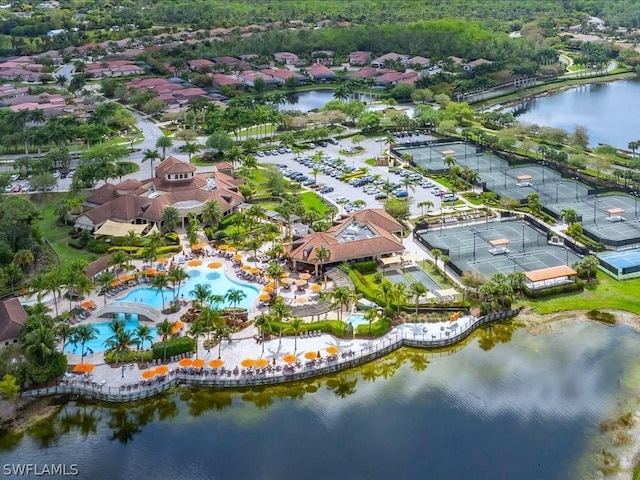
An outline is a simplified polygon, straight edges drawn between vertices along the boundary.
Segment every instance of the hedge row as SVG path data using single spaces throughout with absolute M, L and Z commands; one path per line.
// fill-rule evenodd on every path
M 371 323 L 371 335 L 376 337 L 381 336 L 387 333 L 392 326 L 392 321 L 388 318 L 385 317 Z M 368 323 L 364 324 L 356 326 L 356 335 L 369 336 L 369 327 Z
M 360 273 L 354 270 L 350 270 L 349 276 L 354 284 L 355 288 L 357 292 L 362 294 L 367 300 L 374 302 L 378 302 L 378 296 L 376 292 L 365 284 L 362 280 Z
M 316 330 L 320 330 L 324 333 L 331 334 L 335 336 L 345 336 L 348 326 L 345 322 L 337 320 L 325 320 L 321 321 L 308 323 L 303 323 L 300 328 L 299 333 Z M 277 335 L 282 330 L 282 335 L 293 335 L 290 324 L 286 322 L 271 321 L 270 323 L 272 332 Z
M 167 358 L 185 353 L 193 352 L 195 347 L 193 339 L 189 337 L 178 337 L 169 339 L 163 342 L 158 342 L 152 345 L 152 353 L 153 359 L 162 359 Z
M 364 275 L 369 274 L 376 273 L 378 264 L 377 260 L 367 260 L 358 262 L 353 265 L 353 269 Z
M 527 297 L 532 298 L 541 298 L 556 295 L 572 292 L 578 292 L 584 290 L 584 282 L 578 279 L 575 282 L 554 287 L 545 288 L 537 290 L 532 290 L 528 288 L 524 288 L 523 292 Z
M 112 351 L 106 351 L 104 354 L 104 359 L 107 364 L 120 363 L 126 363 L 139 361 L 144 362 L 148 362 L 152 360 L 152 351 L 129 351 L 124 354 L 121 352 L 116 353 Z

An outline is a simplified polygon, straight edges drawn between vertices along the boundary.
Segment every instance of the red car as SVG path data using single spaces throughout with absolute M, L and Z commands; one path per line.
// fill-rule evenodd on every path
M 22 190 L 22 186 L 21 184 L 17 184 L 13 186 L 12 191 L 13 193 L 17 193 L 21 191 Z

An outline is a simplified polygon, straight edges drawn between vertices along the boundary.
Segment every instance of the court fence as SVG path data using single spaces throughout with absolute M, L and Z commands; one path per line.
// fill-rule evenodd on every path
M 118 387 L 112 387 L 89 382 L 83 384 L 67 385 L 60 385 L 23 391 L 20 395 L 25 398 L 58 395 L 77 395 L 114 403 L 130 402 L 149 398 L 181 385 L 224 389 L 229 388 L 247 388 L 280 384 L 303 380 L 334 373 L 358 366 L 380 358 L 404 346 L 418 348 L 433 349 L 451 346 L 465 339 L 478 328 L 489 323 L 512 319 L 520 313 L 522 307 L 510 310 L 492 313 L 470 320 L 460 332 L 453 335 L 446 329 L 438 335 L 427 334 L 423 332 L 398 332 L 386 338 L 372 341 L 361 349 L 339 356 L 337 360 L 330 362 L 325 362 L 320 366 L 308 364 L 291 370 L 279 370 L 273 374 L 264 372 L 260 373 L 252 371 L 243 375 L 239 372 L 227 370 L 225 374 L 218 374 L 217 370 L 189 371 L 173 370 L 163 379 L 151 380 L 148 385 L 142 386 L 138 384 Z

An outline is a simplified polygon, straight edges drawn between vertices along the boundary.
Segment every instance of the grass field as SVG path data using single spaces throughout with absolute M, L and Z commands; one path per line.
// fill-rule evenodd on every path
M 586 289 L 582 292 L 571 293 L 544 299 L 529 300 L 523 301 L 524 305 L 531 307 L 539 314 L 548 314 L 562 311 L 604 309 L 613 309 L 626 311 L 640 315 L 640 297 L 638 293 L 640 289 L 640 279 L 636 279 L 624 281 L 618 281 L 601 272 L 598 273 L 599 283 L 594 289 Z
M 320 215 L 324 216 L 328 209 L 329 208 L 316 193 L 312 192 L 303 192 L 300 196 L 303 203 L 307 211 L 312 210 L 317 211 Z

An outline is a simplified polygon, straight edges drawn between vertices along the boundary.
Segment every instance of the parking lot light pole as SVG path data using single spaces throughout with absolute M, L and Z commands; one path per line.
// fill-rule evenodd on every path
M 473 237 L 473 256 L 474 262 L 476 259 L 476 233 L 475 228 L 473 231 L 472 229 Z
M 522 249 L 524 253 L 525 251 L 525 232 L 526 224 L 523 218 L 522 223 Z
M 578 177 L 576 176 L 574 177 L 575 183 L 575 191 L 576 201 L 578 201 Z

